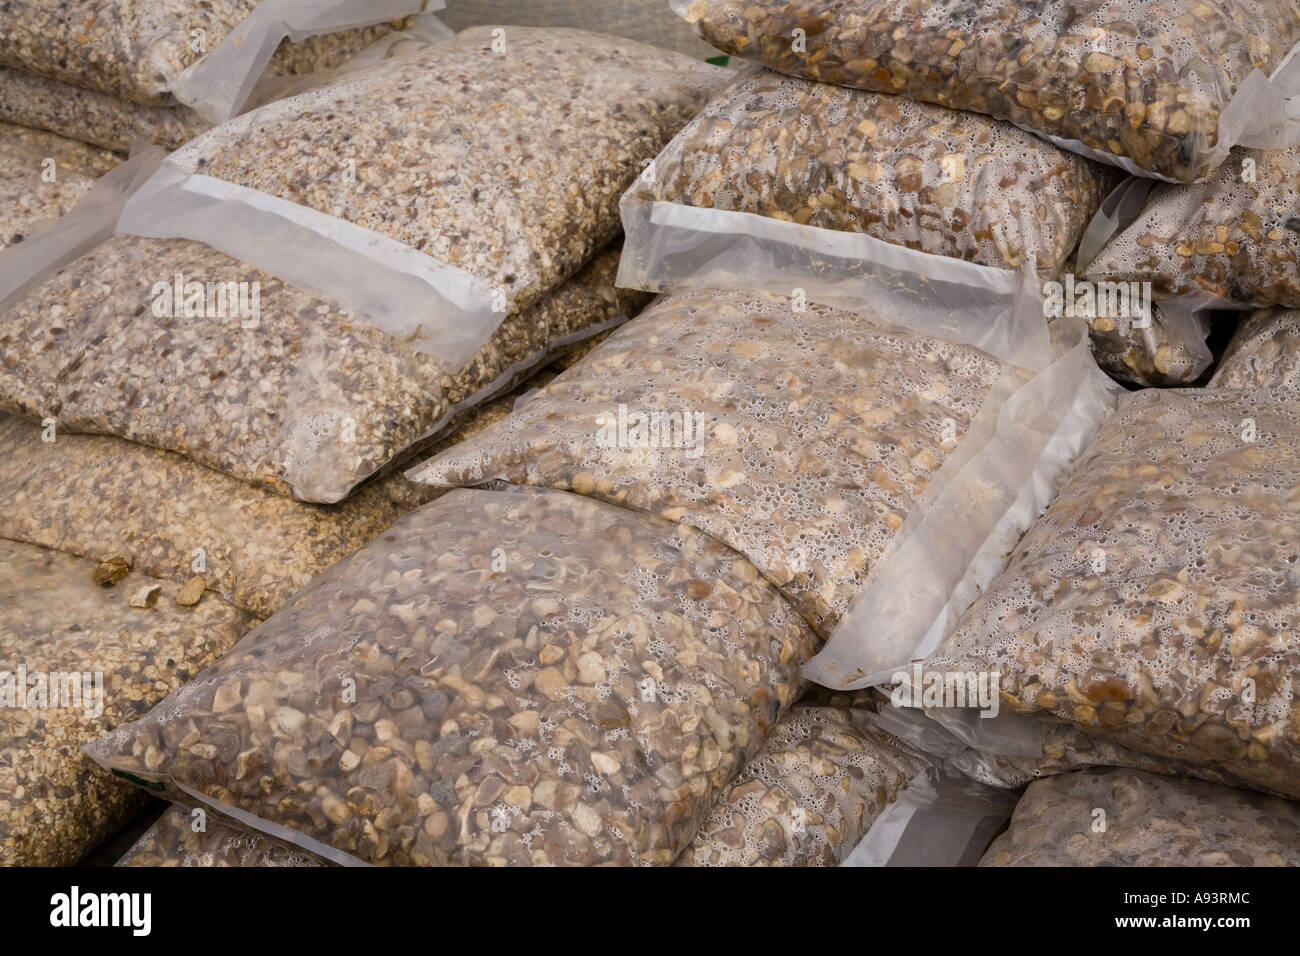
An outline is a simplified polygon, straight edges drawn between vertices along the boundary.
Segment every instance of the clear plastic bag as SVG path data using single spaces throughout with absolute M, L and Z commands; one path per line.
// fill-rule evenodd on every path
M 1300 438 L 1294 414 L 1276 390 L 1147 390 L 1126 395 L 1049 508 L 1019 543 L 1005 571 L 984 593 L 924 669 L 941 673 L 998 673 L 1003 710 L 1067 721 L 1105 740 L 1176 763 L 1183 771 L 1294 797 L 1300 794 L 1300 723 L 1291 690 L 1297 655 L 1296 486 Z
M 746 555 L 822 635 L 831 635 L 831 653 L 810 676 L 827 686 L 845 686 L 886 626 L 878 619 L 839 640 L 845 612 L 861 587 L 885 576 L 908 607 L 896 610 L 889 653 L 906 653 L 972 599 L 977 582 L 989 578 L 1070 461 L 1069 449 L 1086 442 L 1110 406 L 1108 386 L 1089 358 L 1081 333 L 1061 365 L 1036 378 L 970 348 L 871 323 L 862 316 L 759 294 L 695 292 L 660 300 L 544 389 L 524 399 L 509 418 L 407 474 L 435 486 L 473 485 L 498 480 L 570 490 L 693 525 Z M 890 567 L 895 539 L 915 537 L 898 571 Z M 858 620 L 873 618 L 869 602 Z
M 37 130 L 0 121 L 0 248 L 16 244 L 24 239 L 33 224 L 65 215 L 93 187 L 96 181 L 119 163 L 120 157 L 89 145 Z
M 1100 770 L 1058 776 L 1031 784 L 1014 811 L 1008 831 L 996 839 L 980 862 L 982 866 L 1300 866 L 1300 806 L 1280 799 L 1199 781 L 1178 780 L 1135 771 Z
M 390 865 L 669 864 L 690 840 L 700 819 L 803 689 L 798 669 L 814 649 L 813 634 L 744 558 L 695 529 L 561 492 L 517 488 L 507 492 L 455 491 L 401 520 L 379 539 L 328 571 L 212 668 L 139 721 L 86 748 L 98 762 L 185 803 L 198 803 L 333 862 Z
M 845 860 L 884 810 L 929 763 L 924 758 L 888 740 L 875 724 L 872 709 L 836 707 L 801 702 L 781 719 L 757 756 L 747 763 L 702 822 L 693 842 L 676 861 L 678 866 L 836 866 Z
M 746 232 L 749 217 L 759 216 L 817 230 L 864 235 L 921 252 L 1004 269 L 1026 269 L 1045 280 L 1058 275 L 1117 176 L 1114 170 L 1067 152 L 1006 123 L 913 100 L 819 84 L 766 71 L 748 70 L 676 137 L 630 191 L 624 203 L 670 203 L 712 211 L 721 231 Z M 715 233 L 700 232 L 697 244 L 706 250 Z M 798 242 L 801 234 L 793 229 L 790 242 Z
M 140 236 L 199 240 L 297 287 L 345 305 L 355 321 L 371 323 L 458 371 L 486 341 L 506 315 L 530 307 L 618 235 L 617 199 L 647 161 L 694 115 L 727 76 L 726 71 L 668 51 L 594 34 L 517 27 L 504 30 L 474 29 L 451 40 L 353 72 L 323 87 L 268 104 L 204 134 L 172 155 L 124 207 L 118 231 Z
M 195 810 L 173 804 L 158 820 L 115 864 L 120 867 L 318 867 L 324 864 L 307 854 L 271 841 L 261 834 L 204 816 L 201 829 L 195 830 Z
M 114 237 L 77 260 L 0 315 L 0 408 L 38 420 L 53 416 L 63 430 L 115 435 L 179 453 L 234 477 L 307 501 L 333 504 L 401 458 L 438 439 L 456 415 L 511 388 L 552 355 L 615 324 L 643 297 L 622 295 L 614 289 L 618 250 L 607 250 L 545 300 L 507 318 L 475 359 L 457 375 L 449 375 L 435 358 L 413 350 L 321 300 L 290 287 L 197 242 Z M 185 282 L 232 283 L 255 309 L 217 317 L 156 315 L 160 291 L 179 310 L 182 298 L 172 292 L 179 275 Z
M 140 806 L 139 793 L 103 771 L 81 752 L 82 745 L 143 714 L 234 645 L 256 620 L 209 594 L 192 607 L 178 604 L 179 586 L 120 569 L 96 578 L 96 563 L 50 550 L 0 539 L 0 731 L 0 865 L 69 866 L 121 827 Z M 157 586 L 151 607 L 132 607 L 139 594 Z M 97 582 L 117 578 L 110 588 Z
M 753 59 L 782 72 L 832 84 L 869 89 L 983 113 L 1015 124 L 1070 149 L 1145 176 L 1188 182 L 1211 175 L 1234 145 L 1275 148 L 1300 140 L 1300 123 L 1287 100 L 1300 90 L 1300 61 L 1289 55 L 1300 41 L 1300 11 L 1288 0 L 1221 0 L 1212 4 L 1179 0 L 1036 0 L 934 5 L 926 0 L 672 0 L 672 5 L 709 42 L 725 52 Z
M 1098 365 L 1109 374 L 1122 381 L 1145 386 L 1168 387 L 1193 383 L 1214 360 L 1207 343 L 1209 324 L 1207 316 L 1198 312 L 1199 304 L 1178 298 L 1157 304 L 1154 286 L 1097 286 L 1089 291 L 1094 295 L 1086 312 Z M 1154 180 L 1130 176 L 1110 193 L 1088 225 L 1080 241 L 1072 274 L 1083 274 L 1112 239 L 1141 218 L 1148 197 L 1157 184 Z M 1083 288 L 1077 279 L 1073 288 Z
M 1300 311 L 1278 308 L 1258 311 L 1242 319 L 1208 386 L 1219 388 L 1300 388 Z
M 0 537 L 47 547 L 100 561 L 126 556 L 137 571 L 185 584 L 197 577 L 236 606 L 266 619 L 329 566 L 383 532 L 401 515 L 431 500 L 437 492 L 394 475 L 372 482 L 339 506 L 303 504 L 204 467 L 178 455 L 114 437 L 55 433 L 55 441 L 45 442 L 41 425 L 0 414 Z M 448 448 L 508 414 L 518 391 L 473 409 L 438 446 Z
M 140 104 L 162 106 L 176 97 L 212 115 L 216 123 L 238 112 L 243 92 L 268 68 L 274 74 L 301 74 L 339 64 L 410 15 L 442 6 L 441 0 L 216 0 L 199 4 L 185 0 L 106 0 L 69 10 L 67 3 L 40 0 L 8 10 L 0 40 L 0 64 Z
M 11 122 L 55 133 L 125 154 L 139 142 L 154 143 L 173 151 L 213 127 L 214 123 L 186 105 L 145 105 L 36 74 L 0 67 L 0 121 Z M 247 105 L 251 107 L 337 80 L 346 73 L 448 38 L 455 35 L 430 14 L 422 14 L 400 31 L 389 32 L 333 69 L 320 68 L 306 75 L 264 76 L 255 88 Z
M 46 77 L 0 67 L 0 120 L 50 132 L 121 153 L 127 153 L 135 143 L 145 141 L 173 150 L 211 128 L 212 124 L 185 106 L 150 106 L 133 103 Z

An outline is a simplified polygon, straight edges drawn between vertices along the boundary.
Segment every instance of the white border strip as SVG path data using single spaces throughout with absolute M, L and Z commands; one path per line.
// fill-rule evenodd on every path
M 1051 362 L 1049 333 L 1042 309 L 1042 295 L 1033 276 L 915 250 L 865 235 L 796 224 L 748 213 L 636 199 L 629 190 L 620 207 L 626 237 L 617 285 L 657 292 L 706 289 L 760 290 L 784 296 L 802 288 L 809 300 L 873 316 L 876 320 L 941 339 L 978 348 L 995 358 L 1036 372 Z
M 299 288 L 324 296 L 347 308 L 356 320 L 372 324 L 417 350 L 435 356 L 455 372 L 469 362 L 507 315 L 493 310 L 492 293 L 484 281 L 398 241 L 342 219 L 275 196 L 212 177 L 189 173 L 169 160 L 129 199 L 118 223 L 118 232 L 153 238 L 181 238 L 200 241 Z

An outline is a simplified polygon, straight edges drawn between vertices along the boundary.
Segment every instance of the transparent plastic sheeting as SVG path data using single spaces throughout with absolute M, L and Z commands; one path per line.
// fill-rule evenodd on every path
M 485 282 L 397 240 L 315 209 L 223 180 L 186 171 L 184 149 L 168 159 L 126 204 L 116 230 L 120 233 L 155 238 L 185 238 L 200 241 L 300 288 L 345 305 L 354 316 L 379 328 L 419 351 L 438 356 L 452 371 L 463 367 L 491 336 L 505 314 L 494 310 L 492 293 Z
M 1049 503 L 1077 459 L 1112 412 L 1122 389 L 1097 369 L 1082 321 L 1068 325 L 1060 336 L 1060 358 L 1000 402 L 989 401 L 959 448 L 927 487 L 819 655 L 806 666 L 804 675 L 824 686 L 845 689 L 895 683 L 894 674 L 932 652 L 981 590 L 1000 572 L 1020 536 Z
M 633 199 L 629 194 L 622 200 L 621 211 L 626 238 L 618 286 L 658 292 L 707 289 L 759 290 L 789 296 L 801 289 L 808 299 L 850 311 L 877 313 L 892 320 L 905 316 L 907 329 L 982 350 L 993 357 L 1033 372 L 1048 366 L 1051 356 L 1049 335 L 1043 317 L 1041 296 L 1028 275 L 913 250 L 864 235 L 802 225 L 752 214 Z
M 887 807 L 842 865 L 852 867 L 911 866 L 953 867 L 976 865 L 990 843 L 1012 814 L 1017 801 L 1016 793 L 982 785 L 950 770 L 940 764 L 935 764 L 912 781 L 895 802 Z
M 211 122 L 220 123 L 238 114 L 251 95 L 261 75 L 282 41 L 300 42 L 311 36 L 370 26 L 444 8 L 443 0 L 263 0 L 260 4 L 224 38 L 217 47 L 177 76 L 167 78 L 172 95 Z
M 133 151 L 131 158 L 109 172 L 63 217 L 37 226 L 23 242 L 0 252 L 0 311 L 55 271 L 112 236 L 123 208 L 130 198 L 155 172 L 167 153 L 157 146 L 143 146 Z

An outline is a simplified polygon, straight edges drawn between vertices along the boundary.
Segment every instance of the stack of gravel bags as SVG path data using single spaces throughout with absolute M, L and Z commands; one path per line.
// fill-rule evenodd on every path
M 783 0 L 674 0 L 673 7 L 717 48 L 795 77 L 989 115 L 1079 154 L 1113 164 L 1143 179 L 1137 190 L 1128 189 L 1123 217 L 1100 213 L 1070 277 L 1094 288 L 1067 302 L 1068 314 L 1089 319 L 1102 368 L 1128 383 L 1168 386 L 1193 382 L 1213 360 L 1206 343 L 1208 308 L 1292 304 L 1279 295 L 1271 273 L 1288 265 L 1283 230 L 1294 189 L 1291 152 L 1300 139 L 1300 125 L 1286 110 L 1286 100 L 1300 88 L 1300 61 L 1289 55 L 1300 40 L 1300 15 L 1289 2 L 1238 0 L 1137 2 L 1120 9 L 1098 0 L 1081 4 L 993 2 L 975 9 L 937 8 L 907 0 L 800 3 Z M 1148 204 L 1140 209 L 1147 188 L 1160 179 Z
M 623 322 L 648 297 L 616 291 L 618 197 L 642 166 L 705 101 L 721 70 L 654 48 L 577 33 L 511 30 L 503 49 L 488 30 L 376 64 L 222 126 L 161 166 L 157 179 L 136 168 L 125 208 L 142 230 L 156 225 L 168 235 L 119 234 L 69 262 L 34 269 L 0 313 L 0 406 L 35 421 L 0 421 L 6 453 L 0 536 L 68 552 L 100 576 L 127 574 L 159 582 L 133 611 L 146 621 L 159 590 L 239 613 L 246 626 L 276 611 L 300 588 L 434 494 L 386 474 L 403 453 L 468 434 L 476 410 L 564 351 Z M 302 290 L 272 273 L 289 249 L 303 275 L 328 271 L 310 241 L 344 251 L 361 265 L 329 281 L 362 289 L 359 300 Z M 245 222 L 237 252 L 263 269 L 187 234 L 186 223 L 225 216 Z M 390 287 L 358 278 L 370 265 L 372 276 L 406 278 L 406 335 L 377 320 L 374 305 L 393 305 Z M 147 707 L 180 685 L 123 681 L 116 691 Z M 56 598 L 41 602 L 46 627 L 85 630 Z M 106 831 L 88 828 L 56 850 L 65 862 L 78 858 Z M 21 778 L 12 791 L 14 812 L 31 815 L 33 790 Z M 85 220 L 75 213 L 42 239 L 76 237 Z M 121 710 L 76 739 L 76 746 L 115 727 Z M 194 628 L 163 620 L 170 640 L 193 640 Z M 450 306 L 435 294 L 447 277 L 464 296 Z M 0 266 L 33 265 L 39 252 Z M 232 638 L 198 664 L 208 664 L 233 643 Z
M 15 245 L 26 237 L 34 225 L 44 221 L 61 217 L 92 189 L 96 181 L 121 161 L 115 154 L 88 144 L 31 128 L 0 122 L 0 248 Z
M 1017 806 L 1008 830 L 993 843 L 979 863 L 983 866 L 1300 866 L 1300 804 L 1194 780 L 1179 780 L 1141 772 L 1102 770 L 1077 772 L 1032 783 Z
M 270 104 L 220 127 L 170 157 L 125 205 L 117 235 L 30 286 L 0 314 L 0 407 L 30 418 L 56 418 L 63 430 L 112 434 L 180 453 L 235 477 L 308 501 L 334 503 L 446 428 L 454 412 L 502 392 L 547 356 L 608 327 L 631 308 L 610 287 L 616 253 L 597 254 L 618 235 L 617 199 L 639 170 L 707 98 L 723 70 L 666 51 L 574 32 L 513 29 L 502 47 L 487 29 L 353 73 L 335 84 Z
M 397 518 L 435 496 L 397 476 L 373 484 L 343 504 L 331 507 L 300 503 L 199 466 L 179 456 L 112 437 L 69 435 L 0 415 L 0 549 L 7 555 L 3 565 L 6 649 L 2 668 L 17 694 L 16 676 L 45 674 L 100 675 L 99 699 L 85 698 L 86 706 L 51 703 L 58 715 L 8 712 L 2 767 L 12 768 L 10 786 L 5 790 L 3 863 L 71 864 L 123 825 L 139 805 L 130 787 L 109 778 L 80 755 L 80 746 L 140 714 L 228 649 L 259 619 L 267 617 L 321 572 L 384 531 Z M 453 444 L 508 413 L 518 392 L 481 407 L 444 442 Z M 43 730 L 58 725 L 58 737 L 46 738 Z M 30 683 L 14 701 L 27 700 Z
M 0 538 L 42 546 L 105 563 L 119 562 L 150 576 L 213 591 L 231 604 L 265 619 L 328 567 L 381 533 L 402 515 L 436 497 L 436 491 L 393 475 L 370 484 L 344 502 L 332 506 L 301 503 L 204 467 L 178 455 L 113 437 L 70 434 L 8 416 L 0 416 Z M 450 447 L 506 416 L 520 396 L 551 377 L 543 371 L 515 391 L 473 410 L 437 447 Z
M 306 0 L 217 0 L 201 3 L 190 0 L 109 0 L 92 4 L 52 0 L 0 3 L 0 120 L 42 129 L 123 153 L 141 139 L 172 148 L 241 111 L 259 78 L 304 75 L 338 66 L 422 12 L 442 5 L 421 0 L 332 3 L 325 9 Z

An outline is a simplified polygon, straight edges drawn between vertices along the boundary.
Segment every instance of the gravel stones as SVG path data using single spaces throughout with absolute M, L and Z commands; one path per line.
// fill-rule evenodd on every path
M 1083 278 L 1093 281 L 1149 282 L 1157 301 L 1187 294 L 1249 306 L 1275 304 L 1300 308 L 1300 174 L 1300 146 L 1284 150 L 1235 150 L 1208 182 L 1189 185 L 1157 184 L 1136 220 L 1108 242 L 1084 272 Z
M 827 706 L 801 702 L 782 718 L 760 752 L 743 769 L 703 821 L 692 844 L 677 862 L 684 866 L 836 866 L 846 859 L 880 814 L 927 764 L 924 758 L 893 740 L 876 726 L 871 709 Z

